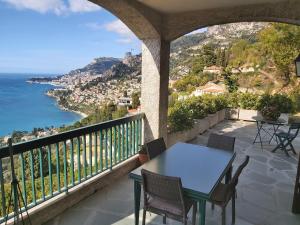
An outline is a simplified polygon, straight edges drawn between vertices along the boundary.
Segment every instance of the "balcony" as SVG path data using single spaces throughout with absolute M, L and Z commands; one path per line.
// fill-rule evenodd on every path
M 240 164 L 240 160 L 246 154 L 251 155 L 251 160 L 246 170 L 242 175 L 237 188 L 238 192 L 236 203 L 236 225 L 281 225 L 286 224 L 291 225 L 295 225 L 299 224 L 300 216 L 291 213 L 291 209 L 293 194 L 296 171 L 297 161 L 295 157 L 286 157 L 284 153 L 280 152 L 274 154 L 270 152 L 273 146 L 266 146 L 262 152 L 259 145 L 252 144 L 256 131 L 255 124 L 251 122 L 231 121 L 224 121 L 216 126 L 208 132 L 198 136 L 192 143 L 196 144 L 205 145 L 210 132 L 215 132 L 237 137 L 236 145 L 237 157 L 233 165 Z M 134 224 L 133 182 L 125 175 L 115 182 L 106 188 L 84 200 L 48 222 L 44 225 L 71 224 L 83 224 L 87 225 L 92 224 Z M 221 224 L 221 210 L 217 207 L 213 211 L 208 203 L 206 212 L 206 225 L 213 225 Z M 151 214 L 147 214 L 148 223 L 153 225 L 162 224 L 162 217 Z M 231 224 L 231 209 L 229 203 L 227 213 L 227 224 Z M 298 150 L 300 146 L 300 138 L 296 138 L 295 145 Z M 167 220 L 167 224 L 181 224 L 171 220 Z
M 50 219 L 45 225 L 69 224 L 134 224 L 133 182 L 128 179 L 128 171 L 138 166 L 135 155 L 137 151 L 142 132 L 141 125 L 143 114 L 137 116 L 126 118 L 72 131 L 60 135 L 13 146 L 18 155 L 15 159 L 20 165 L 18 174 L 23 195 L 32 214 L 32 221 L 37 224 L 37 220 Z M 242 175 L 237 189 L 236 212 L 237 217 L 236 224 L 243 225 L 252 225 L 261 224 L 268 225 L 299 224 L 300 216 L 291 213 L 291 209 L 296 171 L 297 160 L 295 156 L 287 157 L 283 152 L 271 153 L 270 150 L 275 146 L 265 146 L 262 152 L 259 144 L 253 145 L 253 139 L 256 133 L 256 128 L 254 122 L 233 121 L 227 120 L 220 123 L 202 135 L 198 135 L 191 143 L 205 145 L 210 132 L 216 132 L 237 137 L 236 146 L 237 157 L 233 165 L 238 165 L 245 154 L 250 155 L 251 159 L 250 163 Z M 29 159 L 33 159 L 36 149 L 41 153 L 45 148 L 47 157 L 52 163 L 48 170 L 48 174 L 41 173 L 41 177 L 25 176 L 27 170 L 34 174 L 34 165 L 25 163 L 26 154 L 29 154 Z M 206 224 L 210 225 L 221 224 L 221 210 L 217 207 L 213 211 L 208 203 L 206 214 Z M 147 216 L 149 224 L 162 224 L 162 218 L 152 214 Z M 2 160 L 1 192 L 2 199 L 7 197 L 2 191 L 8 188 L 3 179 L 4 165 L 4 160 Z M 227 223 L 231 224 L 230 203 L 227 212 Z M 296 138 L 295 143 L 295 148 L 300 149 L 300 138 Z M 7 156 L 7 148 L 0 150 L 2 158 Z M 57 167 L 57 155 L 63 165 Z M 42 169 L 43 159 L 38 164 L 38 168 Z M 168 224 L 178 224 L 172 220 L 168 220 Z M 27 151 L 21 151 L 21 146 L 26 146 Z M 55 168 L 62 172 L 59 177 L 56 172 Z M 38 154 L 39 161 L 42 155 Z M 80 145 L 76 144 L 79 139 Z M 24 165 L 30 167 L 25 169 Z

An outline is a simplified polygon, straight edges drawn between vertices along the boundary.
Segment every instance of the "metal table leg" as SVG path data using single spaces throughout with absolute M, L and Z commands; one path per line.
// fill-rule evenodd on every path
M 141 189 L 141 184 L 139 182 L 135 181 L 134 182 L 134 196 L 135 212 L 135 225 L 138 225 L 139 223 L 139 217 L 140 205 Z

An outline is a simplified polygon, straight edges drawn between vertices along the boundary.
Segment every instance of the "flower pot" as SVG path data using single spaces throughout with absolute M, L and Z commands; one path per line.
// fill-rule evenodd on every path
M 139 153 L 138 155 L 139 161 L 141 165 L 147 162 L 148 161 L 149 161 L 148 155 L 143 153 Z

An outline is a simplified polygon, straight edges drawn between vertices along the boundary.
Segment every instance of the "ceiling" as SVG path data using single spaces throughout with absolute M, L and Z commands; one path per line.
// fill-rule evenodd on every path
M 285 0 L 138 0 L 138 1 L 147 6 L 159 12 L 168 14 L 184 12 L 200 10 L 204 10 L 218 8 L 241 6 L 257 4 L 272 3 L 282 2 Z

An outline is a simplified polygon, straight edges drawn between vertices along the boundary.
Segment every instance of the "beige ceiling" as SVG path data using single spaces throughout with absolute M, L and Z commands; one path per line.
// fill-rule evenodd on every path
M 138 1 L 147 6 L 155 10 L 160 12 L 169 14 L 183 12 L 209 9 L 240 6 L 258 4 L 282 2 L 285 0 L 228 0 L 138 0 Z

